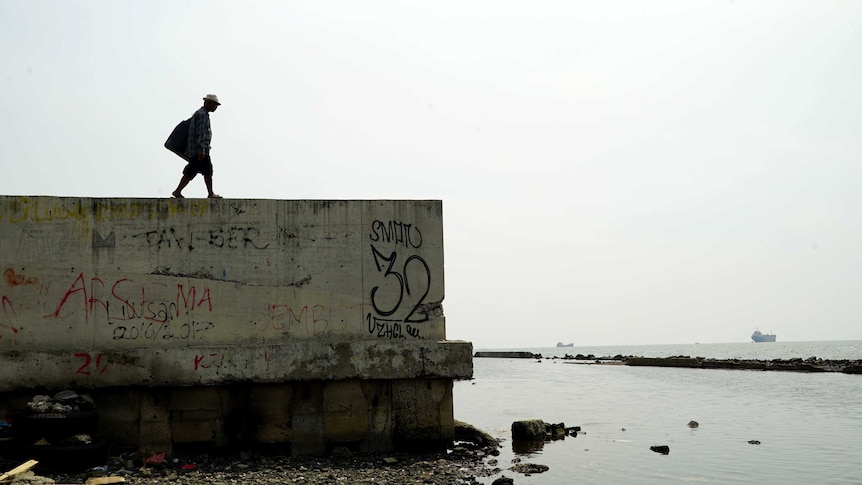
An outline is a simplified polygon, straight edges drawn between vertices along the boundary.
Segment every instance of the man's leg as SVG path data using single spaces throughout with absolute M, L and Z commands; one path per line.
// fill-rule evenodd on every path
M 223 198 L 219 195 L 214 193 L 212 185 L 213 185 L 212 179 L 213 171 L 212 162 L 209 153 L 207 153 L 205 159 L 204 158 L 205 167 L 203 171 L 204 179 L 208 194 L 208 198 Z
M 183 175 L 176 189 L 172 192 L 172 196 L 176 198 L 184 198 L 181 193 L 184 188 L 190 183 L 191 178 L 186 175 Z
M 208 198 L 223 198 L 219 195 L 213 192 L 212 183 L 212 176 L 210 175 L 205 175 L 204 178 L 205 183 L 208 193 Z

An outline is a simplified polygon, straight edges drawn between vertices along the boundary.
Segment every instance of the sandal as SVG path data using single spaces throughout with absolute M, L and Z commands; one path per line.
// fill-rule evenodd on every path
M 216 194 L 212 194 L 207 197 L 209 198 L 215 198 L 219 199 L 224 198 L 220 195 Z
M 175 198 L 180 199 L 184 199 L 185 197 L 181 194 L 179 194 L 175 192 L 173 194 L 172 192 L 172 197 Z

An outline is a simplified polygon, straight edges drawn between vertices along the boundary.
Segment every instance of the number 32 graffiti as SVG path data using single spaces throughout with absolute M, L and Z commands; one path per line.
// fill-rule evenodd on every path
M 407 323 L 416 323 L 429 321 L 427 313 L 420 318 L 418 312 L 429 292 L 431 284 L 431 274 L 429 266 L 421 256 L 415 255 L 407 257 L 400 269 L 396 267 L 398 254 L 394 251 L 387 257 L 371 244 L 371 249 L 378 272 L 383 272 L 383 277 L 391 279 L 391 284 L 395 284 L 397 296 L 394 305 L 390 308 L 382 307 L 378 300 L 378 292 L 381 286 L 375 286 L 371 291 L 371 302 L 375 311 L 382 316 L 390 316 L 396 313 L 404 302 L 411 309 L 403 321 Z M 417 284 L 421 289 L 424 285 L 424 292 L 417 298 L 413 298 L 417 293 L 416 288 Z M 411 281 L 414 290 L 411 294 Z

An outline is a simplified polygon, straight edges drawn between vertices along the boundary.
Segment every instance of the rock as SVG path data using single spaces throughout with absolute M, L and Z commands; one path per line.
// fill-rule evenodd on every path
M 514 479 L 510 478 L 504 476 L 496 479 L 492 482 L 492 485 L 514 485 Z
M 564 423 L 559 423 L 557 424 L 546 424 L 546 435 L 552 440 L 557 440 L 566 438 L 567 430 Z
M 650 450 L 654 452 L 663 454 L 664 455 L 668 455 L 670 450 L 668 445 L 659 445 L 657 446 L 650 446 Z
M 527 475 L 543 473 L 549 470 L 549 467 L 545 465 L 528 463 L 524 463 L 513 466 L 510 470 Z
M 535 419 L 531 420 L 517 421 L 513 422 L 511 428 L 513 441 L 535 441 L 544 440 L 546 437 L 546 430 L 545 423 L 541 420 Z
M 690 422 L 689 420 L 688 427 L 691 428 L 697 428 L 699 427 L 699 423 L 697 421 L 691 420 Z
M 69 441 L 73 444 L 80 444 L 85 445 L 92 444 L 93 441 L 91 436 L 87 434 L 76 434 L 78 435 L 70 436 Z
M 29 471 L 17 477 L 10 483 L 13 485 L 46 485 L 55 484 L 56 482 L 52 479 L 34 474 L 32 471 Z
M 79 395 L 75 391 L 69 390 L 65 390 L 57 393 L 53 396 L 53 400 L 60 402 L 69 402 L 69 401 L 73 402 L 79 400 Z
M 545 442 L 544 438 L 543 440 L 529 441 L 512 441 L 512 451 L 517 454 L 522 454 L 526 455 L 536 453 L 540 451 L 544 448 Z
M 581 427 L 573 427 L 567 428 L 564 423 L 546 423 L 541 420 L 535 419 L 533 420 L 516 421 L 512 423 L 512 438 L 513 442 L 529 442 L 538 443 L 547 440 L 554 440 L 565 439 L 566 435 L 576 436 Z
M 487 433 L 467 423 L 455 419 L 454 424 L 454 437 L 456 441 L 466 441 L 484 447 L 491 447 L 496 448 L 500 446 L 499 441 Z

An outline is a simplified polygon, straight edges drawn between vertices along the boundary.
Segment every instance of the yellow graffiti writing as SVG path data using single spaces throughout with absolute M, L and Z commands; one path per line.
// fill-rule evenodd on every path
M 183 214 L 199 217 L 207 214 L 210 204 L 205 200 L 167 201 L 144 199 L 96 199 L 82 198 L 78 199 L 49 197 L 1 197 L 0 202 L 0 222 L 5 221 L 14 224 L 25 222 L 85 221 L 89 219 L 96 221 L 119 220 L 142 220 L 164 219 Z

